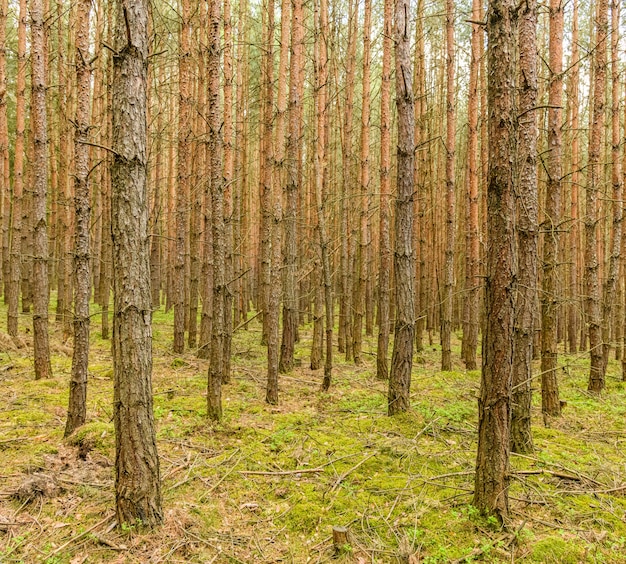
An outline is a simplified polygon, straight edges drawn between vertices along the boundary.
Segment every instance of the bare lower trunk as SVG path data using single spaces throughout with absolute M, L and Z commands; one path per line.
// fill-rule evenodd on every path
M 147 99 L 148 8 L 146 0 L 117 1 L 116 49 L 112 87 L 113 144 L 114 156 L 111 168 L 112 186 L 112 215 L 114 282 L 113 365 L 114 369 L 114 420 L 116 435 L 116 496 L 117 518 L 119 525 L 140 523 L 150 527 L 162 522 L 159 467 L 152 402 L 152 344 L 147 191 L 146 187 L 147 139 L 146 103 Z
M 394 223 L 395 231 L 395 257 L 394 261 L 396 310 L 396 317 L 394 335 L 394 344 L 389 382 L 388 403 L 388 414 L 392 415 L 408 410 L 410 405 L 410 392 L 414 339 L 414 321 L 415 313 L 413 283 L 414 271 L 414 254 L 412 246 L 413 209 L 414 135 L 414 108 L 410 54 L 409 23 L 409 0 L 395 0 L 394 21 L 396 88 L 396 101 L 398 120 L 397 159 L 397 194 Z
M 90 318 L 89 305 L 91 281 L 91 254 L 89 233 L 91 212 L 90 205 L 90 188 L 88 179 L 89 167 L 89 148 L 86 142 L 88 138 L 89 127 L 90 85 L 91 72 L 88 65 L 89 41 L 89 18 L 92 0 L 82 0 L 77 7 L 75 64 L 76 68 L 77 103 L 75 121 L 76 128 L 74 154 L 75 163 L 74 180 L 75 204 L 75 236 L 74 281 L 75 294 L 74 317 L 74 344 L 68 413 L 64 436 L 69 435 L 78 427 L 85 423 L 89 352 Z

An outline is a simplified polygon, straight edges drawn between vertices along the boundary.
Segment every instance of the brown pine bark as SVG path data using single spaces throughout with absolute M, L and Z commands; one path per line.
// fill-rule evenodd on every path
M 285 146 L 287 119 L 287 107 L 288 81 L 287 72 L 289 60 L 290 14 L 290 0 L 282 0 L 281 5 L 280 44 L 278 75 L 277 110 L 275 118 L 275 137 L 274 141 L 275 155 L 273 166 L 271 199 L 272 203 L 270 292 L 267 313 L 268 361 L 268 375 L 266 395 L 266 401 L 274 405 L 278 403 L 278 378 L 280 353 L 279 332 L 282 257 L 281 253 L 282 225 L 282 188 L 285 177 L 286 154 Z
M 321 258 L 321 283 L 323 288 L 325 319 L 325 354 L 324 375 L 322 385 L 322 391 L 328 391 L 331 385 L 333 362 L 333 353 L 332 344 L 334 319 L 332 285 L 329 242 L 325 217 L 328 177 L 327 149 L 328 145 L 328 80 L 329 76 L 328 67 L 329 61 L 328 48 L 329 36 L 328 7 L 327 0 L 320 0 L 316 7 L 319 11 L 318 18 L 319 25 L 316 46 L 316 142 L 315 165 L 315 205 L 317 209 L 317 226 Z
M 89 304 L 91 292 L 91 251 L 90 247 L 91 193 L 88 177 L 89 171 L 89 148 L 87 144 L 89 131 L 90 86 L 91 72 L 89 64 L 89 24 L 91 0 L 83 0 L 77 5 L 75 33 L 76 32 L 74 61 L 76 69 L 76 102 L 74 154 L 75 232 L 74 257 L 74 340 L 68 412 L 64 436 L 69 436 L 75 429 L 85 423 L 89 352 L 90 319 Z
M 456 146 L 455 85 L 454 0 L 446 0 L 446 168 L 446 211 L 444 285 L 441 326 L 441 337 L 442 351 L 441 366 L 443 371 L 452 371 L 451 345 L 450 341 L 451 337 L 453 308 L 454 274 L 455 218 L 455 153 Z
M 605 388 L 605 380 L 602 368 L 603 355 L 600 283 L 598 252 L 598 220 L 599 193 L 602 175 L 602 141 L 605 119 L 606 62 L 608 31 L 608 0 L 599 0 L 596 9 L 595 26 L 596 34 L 592 60 L 593 79 L 592 88 L 592 107 L 590 115 L 591 122 L 590 127 L 586 187 L 585 238 L 585 300 L 591 361 L 588 390 L 593 393 L 599 393 Z
M 49 289 L 48 256 L 47 207 L 48 179 L 47 175 L 48 149 L 48 139 L 46 101 L 45 45 L 47 40 L 44 25 L 43 0 L 31 0 L 30 16 L 31 20 L 31 58 L 32 78 L 31 119 L 33 135 L 33 165 L 32 169 L 33 189 L 32 201 L 33 237 L 33 257 L 32 280 L 33 306 L 33 332 L 35 379 L 47 378 L 52 375 L 49 344 L 48 327 Z
M 611 144 L 612 222 L 609 260 L 603 289 L 602 310 L 602 325 L 603 355 L 601 371 L 605 378 L 611 345 L 611 327 L 613 319 L 621 254 L 623 204 L 622 200 L 623 188 L 622 168 L 620 150 L 620 85 L 619 34 L 620 2 L 615 0 L 611 1 L 611 90 Z
M 548 102 L 548 151 L 546 167 L 547 181 L 545 201 L 544 239 L 543 244 L 543 267 L 541 308 L 542 316 L 541 353 L 542 412 L 547 423 L 549 417 L 556 417 L 560 415 L 560 406 L 557 376 L 557 353 L 558 275 L 559 230 L 561 208 L 562 148 L 561 124 L 562 80 L 563 6 L 561 0 L 552 0 L 550 4 L 550 24 L 549 57 L 551 71 Z
M 515 19 L 516 3 L 512 0 L 495 0 L 490 3 L 487 15 L 488 57 L 489 163 L 487 224 L 488 244 L 485 306 L 486 310 L 485 334 L 483 340 L 483 364 L 479 402 L 478 444 L 473 505 L 481 512 L 492 515 L 502 522 L 508 518 L 509 453 L 510 449 L 510 402 L 514 341 L 514 318 L 516 291 L 515 236 L 514 228 L 515 200 L 512 164 L 515 141 L 515 76 L 511 71 L 515 63 L 516 40 Z
M 398 121 L 397 154 L 397 191 L 394 222 L 395 238 L 395 255 L 394 260 L 396 317 L 394 333 L 394 344 L 389 381 L 388 404 L 388 414 L 392 415 L 409 410 L 410 405 L 410 392 L 414 334 L 414 319 L 415 315 L 413 283 L 414 271 L 414 255 L 412 246 L 413 208 L 414 189 L 413 180 L 415 147 L 414 142 L 414 108 L 410 51 L 409 24 L 409 0 L 396 0 L 394 10 L 395 66 L 396 74 L 396 102 Z
M 570 62 L 571 69 L 567 96 L 570 116 L 571 146 L 571 201 L 570 214 L 571 224 L 569 242 L 571 255 L 569 272 L 570 302 L 568 309 L 568 332 L 569 352 L 573 353 L 578 351 L 578 335 L 580 323 L 580 303 L 579 280 L 580 263 L 579 258 L 579 240 L 580 234 L 578 216 L 578 208 L 580 177 L 579 135 L 578 131 L 579 125 L 579 83 L 580 67 L 578 63 L 579 53 L 578 0 L 574 0 L 573 4 L 572 25 L 572 46 Z
M 294 352 L 298 322 L 297 269 L 297 253 L 298 245 L 296 220 L 297 218 L 298 194 L 300 190 L 299 175 L 299 158 L 298 145 L 300 141 L 300 122 L 302 118 L 302 102 L 300 94 L 303 89 L 304 75 L 302 64 L 304 44 L 303 9 L 302 0 L 292 0 L 291 13 L 291 48 L 289 102 L 289 117 L 286 152 L 287 167 L 287 176 L 284 186 L 285 213 L 283 218 L 284 236 L 283 316 L 283 328 L 279 369 L 281 373 L 291 372 L 294 364 Z
M 8 8 L 8 0 L 0 0 L 0 180 L 2 187 L 0 195 L 1 221 L 0 225 L 1 235 L 1 258 L 0 267 L 2 271 L 2 280 L 0 284 L 0 290 L 2 291 L 5 304 L 8 300 L 8 291 L 10 267 L 10 244 L 11 193 L 9 160 L 9 144 L 7 110 L 7 91 L 6 58 L 7 43 L 6 38 L 6 28 Z
M 358 242 L 358 252 L 355 258 L 353 308 L 354 312 L 353 325 L 353 349 L 354 361 L 357 365 L 361 362 L 363 325 L 363 320 L 365 313 L 366 289 L 368 271 L 367 267 L 369 244 L 368 217 L 368 206 L 370 178 L 370 109 L 371 97 L 370 93 L 371 41 L 371 0 L 365 0 L 364 5 L 362 90 L 359 178 L 360 200 Z
M 209 41 L 207 66 L 208 76 L 208 115 L 212 217 L 213 273 L 213 308 L 209 370 L 208 375 L 207 402 L 208 416 L 211 421 L 218 421 L 222 418 L 221 384 L 223 380 L 224 361 L 225 293 L 225 238 L 224 215 L 224 186 L 222 172 L 222 148 L 220 102 L 220 60 L 221 56 L 220 25 L 222 12 L 220 0 L 211 0 L 209 7 Z
M 18 316 L 21 273 L 22 210 L 23 206 L 23 181 L 25 144 L 24 140 L 25 124 L 26 55 L 26 29 L 27 7 L 26 0 L 20 0 L 18 22 L 18 43 L 16 93 L 16 125 L 15 148 L 13 192 L 11 213 L 12 217 L 10 248 L 10 272 L 8 288 L 7 331 L 11 337 L 16 337 L 18 333 Z
M 514 344 L 511 403 L 511 451 L 519 453 L 530 453 L 534 450 L 531 431 L 532 369 L 534 327 L 537 299 L 538 204 L 537 165 L 537 140 L 538 132 L 536 107 L 538 94 L 536 29 L 537 25 L 537 4 L 535 0 L 529 0 L 523 4 L 520 14 L 518 37 L 519 45 L 519 98 L 517 144 L 517 211 L 518 277 L 517 308 L 515 313 Z
M 343 118 L 341 134 L 342 168 L 340 210 L 341 220 L 341 248 L 340 252 L 341 284 L 341 295 L 339 315 L 339 326 L 338 345 L 341 352 L 345 351 L 345 357 L 347 361 L 353 360 L 352 315 L 353 287 L 353 263 L 354 255 L 351 251 L 353 246 L 352 236 L 351 213 L 352 206 L 349 198 L 352 193 L 352 167 L 353 161 L 352 140 L 356 59 L 358 7 L 358 1 L 349 1 L 348 26 L 348 36 L 345 98 L 343 106 Z
M 174 336 L 173 349 L 174 353 L 182 353 L 184 349 L 185 327 L 185 279 L 187 258 L 186 253 L 186 235 L 187 231 L 191 168 L 192 107 L 191 80 L 192 65 L 191 54 L 191 9 L 189 0 L 182 0 L 182 18 L 179 39 L 179 66 L 178 70 L 179 84 L 178 141 L 178 170 L 177 174 L 178 182 L 176 197 L 176 253 L 173 277 L 174 312 Z
M 257 307 L 262 313 L 263 325 L 262 344 L 267 344 L 267 308 L 269 299 L 271 280 L 271 267 L 272 181 L 273 163 L 274 155 L 272 137 L 274 117 L 273 113 L 274 97 L 273 83 L 274 71 L 274 58 L 273 51 L 274 41 L 275 9 L 274 0 L 263 0 L 263 20 L 262 24 L 264 46 L 261 65 L 261 111 L 262 115 L 259 129 L 260 139 L 259 143 L 260 153 L 259 187 L 261 212 L 259 227 L 259 253 L 260 259 Z
M 380 189 L 379 229 L 380 259 L 378 289 L 378 304 L 379 326 L 377 349 L 377 379 L 387 380 L 389 376 L 388 357 L 390 322 L 391 250 L 389 208 L 390 204 L 391 180 L 390 172 L 391 164 L 391 108 L 390 104 L 391 90 L 391 68 L 393 25 L 392 18 L 393 5 L 391 0 L 384 0 L 383 29 L 383 42 L 380 121 L 381 126 Z
M 478 74 L 480 62 L 483 31 L 478 23 L 472 24 L 468 109 L 468 182 L 466 241 L 466 272 L 465 277 L 466 303 L 464 319 L 462 356 L 467 370 L 477 370 L 476 353 L 478 343 L 479 321 L 480 289 L 481 281 L 479 276 L 480 258 L 479 193 L 480 174 L 478 160 L 478 107 L 479 103 L 478 82 Z M 481 0 L 472 0 L 472 21 L 480 22 Z
M 146 185 L 147 151 L 147 121 L 148 3 L 144 0 L 124 0 L 118 2 L 115 32 L 116 54 L 113 58 L 112 103 L 113 134 L 112 145 L 114 156 L 111 167 L 112 187 L 112 203 L 111 226 L 113 237 L 114 293 L 113 353 L 114 383 L 114 421 L 116 436 L 116 511 L 118 525 L 141 523 L 149 528 L 162 522 L 159 468 L 152 403 L 151 299 L 150 286 L 148 220 L 148 201 Z
M 224 348 L 223 383 L 229 383 L 231 375 L 231 355 L 233 326 L 234 284 L 234 270 L 233 211 L 234 150 L 233 95 L 234 72 L 233 67 L 233 39 L 230 0 L 224 0 L 224 50 L 224 123 L 223 127 L 224 135 L 223 145 L 224 157 L 224 214 L 225 244 L 224 333 Z

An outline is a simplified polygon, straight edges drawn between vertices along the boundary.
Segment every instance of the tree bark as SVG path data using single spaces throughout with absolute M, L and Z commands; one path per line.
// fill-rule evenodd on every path
M 486 320 L 483 341 L 483 361 L 479 401 L 478 444 L 473 505 L 483 513 L 495 516 L 501 522 L 508 518 L 508 494 L 510 438 L 510 403 L 514 342 L 514 322 L 516 291 L 516 257 L 514 224 L 515 212 L 515 196 L 512 165 L 516 140 L 515 123 L 515 77 L 511 70 L 515 64 L 516 39 L 515 18 L 516 3 L 512 0 L 495 0 L 490 3 L 487 17 L 488 59 L 489 162 L 487 224 L 488 237 L 486 291 Z
M 152 403 L 152 344 L 148 222 L 148 202 L 146 184 L 147 150 L 147 124 L 148 4 L 146 0 L 120 0 L 116 3 L 115 54 L 113 58 L 112 103 L 113 131 L 112 148 L 115 153 L 111 167 L 112 187 L 112 215 L 114 286 L 113 364 L 114 370 L 114 420 L 116 435 L 116 507 L 118 525 L 140 523 L 148 528 L 162 522 L 159 468 Z
M 394 268 L 396 284 L 395 292 L 396 304 L 396 319 L 394 333 L 394 344 L 389 382 L 388 403 L 388 414 L 392 415 L 408 410 L 410 403 L 410 392 L 414 334 L 414 319 L 415 315 L 413 282 L 414 272 L 414 254 L 412 246 L 413 208 L 414 189 L 413 180 L 415 146 L 414 145 L 414 107 L 410 53 L 409 24 L 409 0 L 396 0 L 394 14 L 395 60 L 396 80 L 396 101 L 398 121 L 397 154 L 397 191 L 394 222 L 395 236 L 395 249 Z
M 84 424 L 86 420 L 86 406 L 89 352 L 90 318 L 89 306 L 91 283 L 91 252 L 90 245 L 91 193 L 88 176 L 89 172 L 89 147 L 86 143 L 88 139 L 89 129 L 90 88 L 91 70 L 89 64 L 89 24 L 91 0 L 81 0 L 77 7 L 75 53 L 77 103 L 76 107 L 74 153 L 75 162 L 74 179 L 75 205 L 74 286 L 75 290 L 74 305 L 74 342 L 67 423 L 65 429 L 65 436 L 69 436 L 76 428 Z
M 602 151 L 602 140 L 605 120 L 606 60 L 608 33 L 608 0 L 600 0 L 597 5 L 595 22 L 596 38 L 592 61 L 593 76 L 591 121 L 590 128 L 586 188 L 585 237 L 585 278 L 586 308 L 591 362 L 588 389 L 591 393 L 600 393 L 605 387 L 604 373 L 602 369 L 603 359 L 602 324 L 600 305 L 600 283 L 597 234 L 598 226 L 598 193 L 600 188 L 602 173 L 601 155 Z
M 456 143 L 455 100 L 455 50 L 454 27 L 454 0 L 446 0 L 446 219 L 445 242 L 445 272 L 441 330 L 442 350 L 441 366 L 443 371 L 452 371 L 451 344 L 451 338 L 453 307 L 454 275 L 455 219 L 455 150 Z
M 31 118 L 33 137 L 33 165 L 32 169 L 33 181 L 32 209 L 33 231 L 33 258 L 32 281 L 33 305 L 33 332 L 35 379 L 47 378 L 52 375 L 49 344 L 48 325 L 49 293 L 47 211 L 48 179 L 47 175 L 48 145 L 48 136 L 46 102 L 46 75 L 45 71 L 46 35 L 42 0 L 31 0 L 31 56 L 32 78 Z
M 381 380 L 387 380 L 389 376 L 388 355 L 390 327 L 390 291 L 392 262 L 391 257 L 390 223 L 389 214 L 391 183 L 390 169 L 391 165 L 391 108 L 390 104 L 391 88 L 391 69 L 393 24 L 392 20 L 393 6 L 392 0 L 384 0 L 383 30 L 383 43 L 380 122 L 381 126 L 380 187 L 379 233 L 380 257 L 379 278 L 378 285 L 379 289 L 378 300 L 379 326 L 377 349 L 377 378 Z
M 514 332 L 515 345 L 512 379 L 511 410 L 511 451 L 519 453 L 529 453 L 533 451 L 531 427 L 532 379 L 532 368 L 534 329 L 537 299 L 538 205 L 537 167 L 537 139 L 538 133 L 536 108 L 538 95 L 537 76 L 537 47 L 536 43 L 537 5 L 536 0 L 527 0 L 521 7 L 518 36 L 519 46 L 519 111 L 517 142 L 517 195 L 518 290 Z

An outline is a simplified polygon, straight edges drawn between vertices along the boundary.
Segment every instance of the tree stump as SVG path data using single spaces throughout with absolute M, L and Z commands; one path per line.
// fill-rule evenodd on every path
M 347 527 L 337 526 L 333 526 L 333 544 L 335 555 L 338 555 L 346 551 L 346 546 L 349 545 L 349 532 Z

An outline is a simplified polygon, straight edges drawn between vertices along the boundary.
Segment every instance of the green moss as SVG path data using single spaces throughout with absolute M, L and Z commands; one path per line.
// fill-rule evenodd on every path
M 550 537 L 536 542 L 533 547 L 530 555 L 531 561 L 543 563 L 576 564 L 583 561 L 585 553 L 583 548 L 574 544 L 571 540 L 565 541 L 564 539 L 556 537 Z
M 114 447 L 114 431 L 113 424 L 100 421 L 92 421 L 77 429 L 67 440 L 68 444 L 75 446 L 80 446 L 85 444 L 89 444 L 93 448 L 103 452 L 105 454 L 110 454 Z

